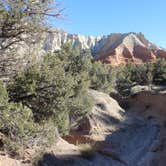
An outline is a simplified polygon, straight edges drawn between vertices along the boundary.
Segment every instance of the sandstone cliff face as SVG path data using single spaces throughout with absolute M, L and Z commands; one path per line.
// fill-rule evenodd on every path
M 81 49 L 91 49 L 93 50 L 94 48 L 101 39 L 101 38 L 99 35 L 98 37 L 92 36 L 88 36 L 72 34 L 67 33 L 61 30 L 53 30 L 53 31 L 46 34 L 45 35 L 43 44 L 43 48 L 46 52 L 49 51 L 54 52 L 55 50 L 59 50 L 64 43 L 72 43 L 73 47 L 79 47 Z
M 129 34 L 121 35 L 121 39 L 116 41 L 115 39 L 114 43 L 109 42 L 105 44 L 105 46 L 97 53 L 96 60 L 99 60 L 105 63 L 112 64 L 110 65 L 117 66 L 121 64 L 125 64 L 128 62 L 132 62 L 137 64 L 154 60 L 157 58 L 161 57 L 162 58 L 166 58 L 166 51 L 152 43 L 147 40 L 142 34 L 130 33 Z
M 60 49 L 63 44 L 68 42 L 72 43 L 73 47 L 78 47 L 82 49 L 90 49 L 96 60 L 99 60 L 105 63 L 112 64 L 110 65 L 117 66 L 121 64 L 125 64 L 130 61 L 136 63 L 148 62 L 149 61 L 154 60 L 159 57 L 164 58 L 166 58 L 166 50 L 163 49 L 151 42 L 146 39 L 143 34 L 139 33 L 124 33 L 126 34 L 116 33 L 105 36 L 97 36 L 99 37 L 91 36 L 87 36 L 65 33 L 67 32 L 56 30 L 58 31 L 51 32 L 47 34 L 45 34 L 45 39 L 43 43 L 43 50 L 47 52 L 48 51 L 54 52 L 56 50 Z

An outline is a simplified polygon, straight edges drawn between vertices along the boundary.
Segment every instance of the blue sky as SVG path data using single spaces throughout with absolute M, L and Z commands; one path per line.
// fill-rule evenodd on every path
M 67 17 L 63 20 L 58 20 L 52 24 L 56 26 L 65 30 L 70 33 L 73 33 L 87 35 L 105 35 L 116 32 L 120 33 L 129 32 L 140 32 L 144 33 L 146 37 L 150 40 L 163 47 L 166 48 L 166 0 L 58 0 L 65 9 L 64 13 Z

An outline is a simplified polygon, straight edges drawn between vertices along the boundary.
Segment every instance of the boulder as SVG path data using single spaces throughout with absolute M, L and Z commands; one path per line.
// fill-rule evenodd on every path
M 79 125 L 75 129 L 71 130 L 70 135 L 63 137 L 66 140 L 71 143 L 77 144 L 82 143 L 90 143 L 101 140 L 104 140 L 106 135 L 118 129 L 122 126 L 124 121 L 126 118 L 124 110 L 120 107 L 116 100 L 115 100 L 108 95 L 104 93 L 93 90 L 89 90 L 89 94 L 93 99 L 94 103 L 94 107 L 92 109 L 91 113 L 89 114 L 78 122 Z

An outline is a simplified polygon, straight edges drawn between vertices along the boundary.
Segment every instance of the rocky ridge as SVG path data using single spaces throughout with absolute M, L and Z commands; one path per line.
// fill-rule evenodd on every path
M 63 44 L 68 42 L 72 43 L 73 47 L 78 47 L 82 49 L 90 49 L 96 60 L 99 60 L 105 63 L 112 64 L 110 65 L 117 66 L 121 64 L 124 64 L 130 61 L 136 63 L 149 62 L 147 61 L 153 60 L 159 57 L 162 58 L 166 58 L 166 50 L 160 47 L 146 39 L 144 35 L 141 33 L 136 33 L 132 32 L 128 33 L 121 34 L 123 33 L 113 33 L 109 35 L 94 37 L 96 36 L 88 36 L 72 34 L 65 33 L 67 32 L 56 30 L 58 31 L 53 31 L 46 34 L 45 35 L 45 39 L 43 43 L 43 50 L 53 52 L 59 49 L 60 49 Z

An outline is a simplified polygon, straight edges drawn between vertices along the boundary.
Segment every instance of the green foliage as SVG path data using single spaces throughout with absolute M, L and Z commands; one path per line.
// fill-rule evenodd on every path
M 30 66 L 22 73 L 21 74 L 16 76 L 14 82 L 9 88 L 11 99 L 17 102 L 21 102 L 25 105 L 32 109 L 36 121 L 49 120 L 47 119 L 52 118 L 56 117 L 59 112 L 63 111 L 67 112 L 66 106 L 67 104 L 67 100 L 72 93 L 71 90 L 72 81 L 70 76 L 66 75 L 59 60 L 56 59 L 55 56 L 51 55 L 47 55 L 44 59 L 43 63 L 39 66 L 38 64 Z
M 9 103 L 6 109 L 2 110 L 1 111 L 0 122 L 0 126 L 1 126 L 0 130 L 7 135 L 13 140 L 19 141 L 17 140 L 17 139 L 21 140 L 22 139 L 29 136 L 29 133 L 31 136 L 32 129 L 34 124 L 32 118 L 32 113 L 30 109 L 25 107 L 21 104 L 19 104 Z
M 24 148 L 28 146 L 36 146 L 40 147 L 40 146 L 44 147 L 48 146 L 54 142 L 55 142 L 56 138 L 56 132 L 54 132 L 55 128 L 53 124 L 48 121 L 47 124 L 42 125 L 34 122 L 33 114 L 30 108 L 29 108 L 25 106 L 21 103 L 17 103 L 9 102 L 8 99 L 8 95 L 5 87 L 4 87 L 2 81 L 0 84 L 0 132 L 4 134 L 5 134 L 6 138 L 3 140 L 4 146 L 4 148 L 9 154 L 14 155 L 18 155 L 20 149 Z
M 21 104 L 8 103 L 5 108 L 0 110 L 0 132 L 1 132 L 6 135 L 6 138 L 4 140 L 4 148 L 9 154 L 14 155 L 18 155 L 19 151 L 20 148 L 25 146 L 27 145 L 29 140 L 34 136 L 37 129 L 36 127 L 37 127 L 33 121 L 32 117 L 32 113 L 30 109 L 25 107 Z
M 90 111 L 92 106 L 92 101 L 87 95 L 87 90 L 89 86 L 89 76 L 87 72 L 88 64 L 85 56 L 81 56 L 81 53 L 76 49 L 72 49 L 70 45 L 65 45 L 63 49 L 53 54 L 46 55 L 43 60 L 42 64 L 37 64 L 31 65 L 25 69 L 25 71 L 17 75 L 14 79 L 12 84 L 8 88 L 10 99 L 15 102 L 21 102 L 33 111 L 33 116 L 36 122 L 44 123 L 49 120 L 53 121 L 60 131 L 65 131 L 69 126 L 69 117 L 71 116 L 75 118 L 75 121 L 80 115 L 84 115 Z
M 93 89 L 101 91 L 108 93 L 110 93 L 113 88 L 114 88 L 115 76 L 113 72 L 113 70 L 109 65 L 101 63 L 102 62 L 94 62 L 92 65 L 92 67 L 89 73 L 89 75 L 91 82 L 91 86 L 89 86 Z
M 154 63 L 153 76 L 154 74 L 153 82 L 154 84 L 161 85 L 166 85 L 166 60 L 164 59 L 159 59 Z
M 71 76 L 73 81 L 72 85 L 72 89 L 71 87 L 73 93 L 69 100 L 68 105 L 69 109 L 73 111 L 70 112 L 70 115 L 74 116 L 78 116 L 83 115 L 87 113 L 91 110 L 92 105 L 92 101 L 90 97 L 88 97 L 87 93 L 87 89 L 88 89 L 90 85 L 89 74 L 89 69 L 90 71 L 92 65 L 91 60 L 91 56 L 90 52 L 87 51 L 81 52 L 79 48 L 73 49 L 71 44 L 70 43 L 64 45 L 61 50 L 56 52 L 55 55 L 61 62 L 65 71 L 65 73 L 69 76 Z
M 115 80 L 115 74 L 112 69 L 110 65 L 104 64 L 100 62 L 92 62 L 92 56 L 90 52 L 91 51 L 86 50 L 82 51 L 78 48 L 72 49 L 72 45 L 70 43 L 66 44 L 62 47 L 62 50 L 60 50 L 55 53 L 58 58 L 62 61 L 65 71 L 66 72 L 71 74 L 74 79 L 75 85 L 74 90 L 76 90 L 78 94 L 79 90 L 82 94 L 82 90 L 85 87 L 89 87 L 93 89 L 98 90 L 105 92 L 110 93 L 110 92 L 114 86 Z
M 58 134 L 55 129 L 56 129 L 54 125 L 48 122 L 48 124 L 40 125 L 36 123 L 32 122 L 26 122 L 26 126 L 22 124 L 16 123 L 14 124 L 18 118 L 17 119 L 12 119 L 11 123 L 14 125 L 18 125 L 17 128 L 18 133 L 15 133 L 13 128 L 12 133 L 13 131 L 12 136 L 11 136 L 2 131 L 6 136 L 4 140 L 3 141 L 4 147 L 3 147 L 6 152 L 11 155 L 14 156 L 22 157 L 22 154 L 26 148 L 32 148 L 36 147 L 40 150 L 43 149 L 43 150 L 49 147 L 55 143 L 56 143 L 58 136 Z M 10 125 L 8 126 L 5 127 L 10 127 Z
M 128 89 L 135 81 L 135 65 L 131 63 L 127 64 L 127 65 L 123 67 L 118 69 L 116 77 L 116 87 L 117 91 L 123 95 L 129 94 L 128 93 Z
M 2 81 L 0 84 L 0 132 L 1 132 L 7 136 L 5 140 L 4 141 L 4 148 L 8 151 L 13 154 L 16 154 L 19 148 L 19 143 L 22 142 L 31 135 L 33 128 L 32 113 L 30 109 L 26 108 L 21 104 L 17 104 L 11 103 L 8 102 L 8 95 L 5 87 L 4 87 Z
M 4 109 L 2 108 L 5 107 L 7 105 L 8 99 L 8 94 L 5 87 L 4 86 L 2 81 L 0 81 L 0 109 Z
M 89 77 L 88 73 L 91 68 L 92 65 L 91 60 L 91 55 L 90 53 L 85 51 L 86 52 L 81 52 L 81 50 L 77 49 L 79 48 L 73 49 L 71 44 L 69 43 L 63 46 L 61 50 L 56 52 L 55 55 L 61 62 L 66 73 L 72 76 L 74 82 L 74 86 L 73 89 L 75 93 L 79 93 L 80 90 L 85 89 L 89 86 L 90 82 L 89 81 Z
M 157 59 L 156 61 L 142 64 L 137 65 L 132 63 L 130 63 L 120 69 L 119 70 L 117 73 L 116 83 L 116 87 L 119 92 L 124 95 L 128 94 L 130 90 L 130 87 L 134 85 L 148 85 L 152 84 L 159 85 L 165 85 L 166 83 L 166 61 L 163 59 Z
M 0 38 L 2 38 L 1 42 L 0 49 L 4 50 L 4 49 L 8 48 L 14 44 L 19 42 L 21 41 L 28 42 L 32 42 L 37 41 L 43 32 L 43 31 L 47 29 L 46 27 L 49 19 L 47 18 L 50 17 L 57 18 L 61 15 L 62 9 L 57 5 L 56 1 L 52 0 L 40 0 L 36 1 L 32 0 L 1 0 L 0 3 L 0 24 Z
M 131 82 L 135 82 L 136 84 L 143 85 L 147 85 L 152 84 L 153 78 L 153 64 L 151 62 L 144 64 L 134 65 L 133 70 L 131 74 Z

